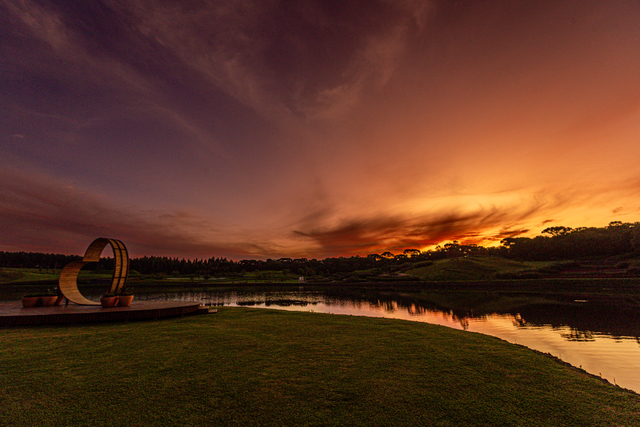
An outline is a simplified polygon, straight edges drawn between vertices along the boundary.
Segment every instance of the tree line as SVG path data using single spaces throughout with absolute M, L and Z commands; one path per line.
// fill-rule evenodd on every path
M 130 269 L 141 274 L 217 276 L 256 272 L 281 272 L 305 276 L 350 274 L 358 271 L 373 270 L 390 272 L 408 263 L 431 262 L 441 259 L 469 256 L 495 256 L 526 261 L 531 260 L 540 261 L 565 260 L 589 257 L 605 257 L 640 252 L 640 223 L 624 223 L 616 221 L 605 227 L 588 227 L 573 228 L 560 226 L 550 227 L 542 231 L 541 235 L 534 237 L 511 237 L 503 239 L 498 247 L 485 247 L 473 244 L 462 244 L 457 241 L 449 242 L 426 251 L 408 248 L 397 254 L 387 251 L 380 254 L 370 254 L 366 256 L 334 257 L 320 260 L 303 258 L 285 258 L 261 260 L 245 260 L 235 261 L 225 258 L 196 259 L 192 260 L 167 257 L 148 256 L 130 259 Z M 72 261 L 80 261 L 82 256 L 24 252 L 0 252 L 0 267 L 25 268 L 59 269 Z M 113 258 L 105 257 L 98 263 L 87 264 L 86 269 L 108 270 L 113 269 Z

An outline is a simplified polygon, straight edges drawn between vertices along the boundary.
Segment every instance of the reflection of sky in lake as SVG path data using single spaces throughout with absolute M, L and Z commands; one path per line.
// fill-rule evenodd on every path
M 297 311 L 389 318 L 423 322 L 490 335 L 546 353 L 549 353 L 577 367 L 581 367 L 588 372 L 600 376 L 622 387 L 640 392 L 640 339 L 636 337 L 619 337 L 601 333 L 579 330 L 568 326 L 530 325 L 518 314 L 495 314 L 479 317 L 459 317 L 450 312 L 431 310 L 416 306 L 404 307 L 393 301 L 380 301 L 378 304 L 362 300 L 344 300 L 334 297 L 327 297 L 321 293 L 305 292 L 271 292 L 267 293 L 213 292 L 184 292 L 159 295 L 140 295 L 140 299 L 162 299 L 188 301 L 198 301 L 206 305 L 242 306 Z

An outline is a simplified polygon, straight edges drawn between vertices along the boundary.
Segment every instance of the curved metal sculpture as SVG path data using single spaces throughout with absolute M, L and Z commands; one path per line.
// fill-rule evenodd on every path
M 114 272 L 109 293 L 119 293 L 125 286 L 129 270 L 129 261 L 127 249 L 121 241 L 107 238 L 98 238 L 91 243 L 86 251 L 82 261 L 74 261 L 66 265 L 62 271 L 59 280 L 59 288 L 65 298 L 74 303 L 80 305 L 100 305 L 100 302 L 91 301 L 82 295 L 79 290 L 77 284 L 77 279 L 79 272 L 84 265 L 93 262 L 98 262 L 103 250 L 109 243 L 113 250 L 115 262 Z

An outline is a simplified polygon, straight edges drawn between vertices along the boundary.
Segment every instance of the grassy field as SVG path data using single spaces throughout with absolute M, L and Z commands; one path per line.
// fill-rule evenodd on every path
M 494 278 L 497 273 L 512 272 L 520 272 L 533 270 L 553 264 L 553 262 L 538 262 L 530 261 L 526 262 L 518 261 L 497 257 L 461 257 L 463 258 L 444 259 L 436 261 L 429 265 L 407 270 L 406 273 L 425 280 L 477 280 Z
M 491 337 L 426 324 L 383 319 L 224 307 L 216 314 L 153 322 L 102 325 L 0 329 L 0 426 L 203 426 L 410 426 L 640 426 L 640 397 L 565 366 L 548 357 Z
M 395 265 L 390 265 L 347 273 L 304 276 L 307 282 L 319 284 L 381 282 L 385 283 L 404 282 L 435 282 L 504 280 L 559 279 L 639 279 L 640 259 L 628 256 L 556 261 L 518 261 L 495 256 L 467 256 L 433 261 L 406 262 Z M 213 276 L 202 274 L 182 274 L 175 272 L 169 275 L 165 273 L 142 274 L 131 269 L 128 281 L 146 286 L 207 285 L 215 286 L 260 285 L 278 284 L 283 285 L 298 285 L 300 275 L 289 272 L 272 270 L 232 273 L 223 273 Z M 57 281 L 61 270 L 55 270 L 36 268 L 0 268 L 0 286 L 10 285 L 14 286 L 52 285 Z M 82 270 L 79 276 L 79 283 L 87 284 L 110 280 L 113 271 L 104 271 Z
M 61 270 L 30 268 L 0 268 L 0 284 L 20 283 L 27 282 L 31 283 L 44 282 L 57 282 L 60 276 Z M 78 277 L 79 280 L 111 279 L 114 271 L 110 271 L 98 273 L 93 271 L 81 271 Z
M 0 283 L 6 283 L 30 281 L 33 282 L 57 280 L 60 274 L 60 270 L 44 269 L 40 269 L 32 268 L 34 269 L 20 268 L 0 268 Z
M 220 284 L 230 285 L 252 283 L 270 283 L 297 284 L 299 276 L 294 274 L 286 274 L 276 271 L 249 272 L 240 274 L 234 274 L 229 277 L 204 279 L 206 277 L 195 275 L 184 275 L 168 276 L 164 274 L 151 274 L 144 276 L 135 271 L 129 271 L 129 281 L 136 283 L 151 283 L 158 285 L 195 284 L 205 282 L 215 285 Z M 41 282 L 56 283 L 60 277 L 61 269 L 17 268 L 0 267 L 0 285 L 36 285 Z M 84 283 L 110 280 L 113 275 L 113 270 L 107 270 L 99 272 L 88 270 L 81 270 L 78 277 L 78 281 Z

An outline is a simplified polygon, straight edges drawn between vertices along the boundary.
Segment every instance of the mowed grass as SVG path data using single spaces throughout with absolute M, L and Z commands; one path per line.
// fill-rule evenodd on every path
M 640 426 L 640 397 L 562 365 L 548 357 L 492 337 L 427 324 L 385 319 L 224 307 L 216 314 L 161 321 L 103 325 L 0 329 L 0 426 L 15 426 L 417 426 Z
M 60 276 L 61 270 L 30 268 L 0 268 L 0 284 L 9 283 L 13 283 L 18 284 L 22 282 L 33 282 L 58 280 Z M 94 271 L 80 271 L 78 278 L 81 280 L 94 279 L 110 279 L 113 275 L 113 271 L 96 272 Z
M 534 262 L 530 261 L 526 262 L 511 260 L 499 257 L 462 257 L 439 260 L 429 265 L 407 270 L 407 273 L 425 280 L 474 280 L 489 279 L 495 277 L 496 273 L 503 272 L 516 272 L 534 269 L 553 264 L 552 262 Z
M 0 283 L 6 283 L 28 281 L 32 282 L 39 281 L 49 281 L 58 279 L 60 271 L 45 269 L 10 268 L 9 268 L 0 268 Z

